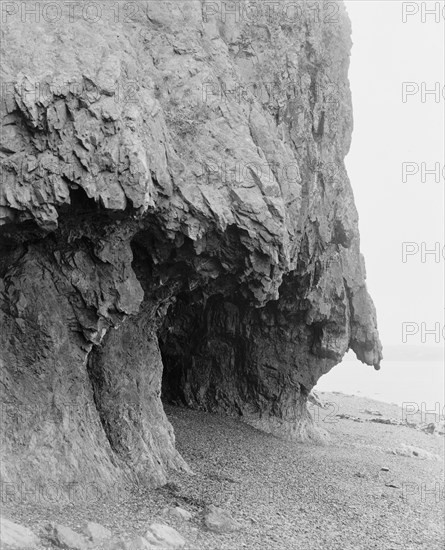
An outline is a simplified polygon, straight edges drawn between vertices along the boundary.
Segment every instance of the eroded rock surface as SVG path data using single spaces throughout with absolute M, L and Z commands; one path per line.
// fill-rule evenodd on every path
M 102 3 L 99 17 L 63 5 L 60 19 L 47 14 L 36 22 L 11 8 L 2 25 L 0 297 L 3 424 L 2 479 L 9 482 L 65 484 L 95 482 L 113 486 L 128 476 L 155 484 L 164 483 L 168 468 L 188 468 L 175 449 L 173 431 L 161 407 L 161 383 L 165 399 L 212 411 L 226 411 L 266 430 L 302 439 L 314 435 L 306 403 L 311 387 L 352 348 L 361 360 L 378 368 L 381 357 L 374 307 L 366 289 L 353 195 L 343 162 L 351 139 L 352 113 L 347 74 L 351 42 L 349 22 L 342 3 L 302 3 L 294 16 L 279 8 L 276 13 L 247 1 L 236 3 L 241 16 L 222 15 L 222 2 L 170 1 Z

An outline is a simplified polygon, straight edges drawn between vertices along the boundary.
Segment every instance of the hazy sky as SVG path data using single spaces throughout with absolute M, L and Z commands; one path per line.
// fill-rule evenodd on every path
M 351 59 L 350 76 L 354 110 L 354 130 L 351 150 L 346 160 L 360 217 L 361 243 L 367 266 L 368 286 L 377 308 L 380 334 L 384 345 L 402 344 L 402 322 L 418 323 L 419 334 L 407 337 L 408 344 L 421 344 L 422 322 L 427 330 L 437 322 L 444 325 L 444 257 L 437 264 L 434 254 L 421 258 L 422 247 L 433 250 L 437 243 L 444 247 L 444 178 L 437 184 L 433 175 L 426 175 L 426 182 L 421 181 L 422 162 L 426 169 L 432 169 L 437 162 L 444 167 L 444 96 L 422 95 L 422 90 L 433 90 L 438 82 L 442 93 L 445 85 L 444 40 L 445 18 L 436 23 L 434 15 L 428 15 L 422 23 L 422 9 L 431 8 L 436 2 L 409 2 L 408 10 L 418 10 L 417 14 L 406 16 L 406 23 L 402 19 L 403 1 L 352 0 L 345 2 L 352 22 L 354 44 Z M 402 163 L 417 163 L 419 172 L 402 181 Z M 416 244 L 406 245 L 408 253 L 419 247 L 419 252 L 402 259 L 403 242 Z M 403 82 L 410 82 L 407 96 L 402 100 Z M 428 336 L 427 342 L 434 345 L 434 336 Z M 411 164 L 406 170 L 416 170 L 416 164 Z

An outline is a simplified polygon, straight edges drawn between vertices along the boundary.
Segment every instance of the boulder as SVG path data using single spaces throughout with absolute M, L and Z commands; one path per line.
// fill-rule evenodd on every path
M 67 526 L 59 524 L 50 524 L 47 528 L 49 541 L 50 540 L 53 545 L 64 550 L 88 550 L 89 544 L 84 536 L 76 532 Z
M 151 544 L 153 548 L 157 548 L 165 550 L 175 550 L 184 547 L 186 542 L 184 538 L 173 528 L 164 524 L 154 523 L 149 526 L 144 538 Z
M 222 534 L 223 533 L 229 533 L 241 529 L 241 525 L 236 521 L 228 511 L 210 504 L 205 511 L 204 516 L 204 525 L 211 531 Z
M 14 548 L 18 548 L 22 550 L 29 549 L 33 549 L 39 542 L 39 538 L 28 528 L 22 525 L 13 522 L 3 517 L 0 517 L 0 546 L 9 546 Z
M 112 538 L 112 532 L 108 529 L 100 524 L 93 522 L 88 522 L 85 530 L 87 535 L 92 542 L 96 544 L 100 543 L 111 538 Z

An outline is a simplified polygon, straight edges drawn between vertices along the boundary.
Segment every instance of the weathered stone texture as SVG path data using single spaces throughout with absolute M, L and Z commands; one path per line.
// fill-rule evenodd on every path
M 77 10 L 54 22 L 42 17 L 37 25 L 12 13 L 2 26 L 1 177 L 0 212 L 0 293 L 3 426 L 5 437 L 1 460 L 4 480 L 99 480 L 108 485 L 128 475 L 157 485 L 165 480 L 168 468 L 188 468 L 174 447 L 174 433 L 164 414 L 160 397 L 162 378 L 165 398 L 208 410 L 226 411 L 268 431 L 302 439 L 315 436 L 305 402 L 317 379 L 338 363 L 350 347 L 362 361 L 378 367 L 381 357 L 374 307 L 366 289 L 353 195 L 343 162 L 351 140 L 352 116 L 348 77 L 350 24 L 341 2 L 333 14 L 321 5 L 318 19 L 311 3 L 303 2 L 297 18 L 263 15 L 223 19 L 198 0 L 140 2 L 133 11 L 122 1 L 118 16 L 103 2 L 102 17 L 95 23 Z

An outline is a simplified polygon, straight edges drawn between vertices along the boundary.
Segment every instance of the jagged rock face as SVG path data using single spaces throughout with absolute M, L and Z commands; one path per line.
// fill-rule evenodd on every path
M 222 17 L 220 4 L 189 0 L 173 3 L 158 1 L 120 6 L 117 16 L 105 2 L 98 22 L 75 9 L 58 20 L 43 18 L 35 25 L 11 12 L 2 26 L 1 234 L 1 342 L 3 422 L 2 480 L 55 480 L 59 483 L 92 480 L 113 484 L 129 475 L 157 485 L 165 480 L 168 468 L 188 468 L 175 449 L 173 432 L 161 404 L 161 381 L 165 398 L 208 410 L 227 411 L 265 430 L 301 439 L 313 434 L 305 399 L 319 377 L 339 362 L 350 347 L 363 362 L 379 367 L 381 352 L 373 304 L 367 292 L 352 192 L 344 166 L 353 124 L 347 75 L 350 45 L 349 23 L 342 4 L 335 4 L 334 15 L 321 5 L 318 18 L 311 3 L 303 2 L 297 18 L 258 10 L 255 17 Z

